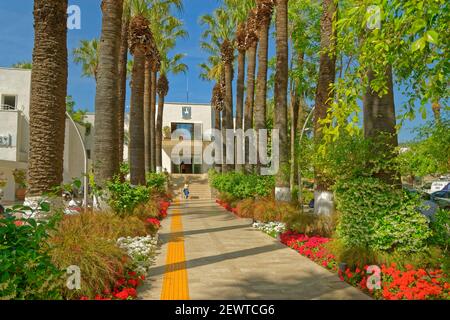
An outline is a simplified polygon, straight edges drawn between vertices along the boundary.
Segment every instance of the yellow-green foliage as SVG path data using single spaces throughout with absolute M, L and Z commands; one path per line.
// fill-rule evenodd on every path
M 245 218 L 254 218 L 254 214 L 255 200 L 251 199 L 245 199 L 238 202 L 236 207 L 239 216 Z
M 326 244 L 327 249 L 335 256 L 338 261 L 345 262 L 350 268 L 359 267 L 366 265 L 391 265 L 391 263 L 395 263 L 400 267 L 404 267 L 407 265 L 411 265 L 417 268 L 434 268 L 439 267 L 443 254 L 442 250 L 437 247 L 430 247 L 425 251 L 407 254 L 398 251 L 390 252 L 369 250 L 369 248 L 357 247 L 358 246 L 350 247 L 344 245 L 343 241 L 338 239 L 334 239 Z
M 141 236 L 145 234 L 145 227 L 142 221 L 135 217 L 129 217 L 121 218 L 111 213 L 94 212 L 71 216 L 65 216 L 49 239 L 51 261 L 59 268 L 64 269 L 73 264 L 81 268 L 81 291 L 71 291 L 67 290 L 63 293 L 68 298 L 81 295 L 93 295 L 102 292 L 105 288 L 110 288 L 116 279 L 118 271 L 124 270 L 127 258 L 125 252 L 116 246 L 116 238 L 123 236 Z
M 254 209 L 253 211 L 254 219 L 263 222 L 267 222 L 282 221 L 284 215 L 289 214 L 293 214 L 298 211 L 294 206 L 288 203 L 278 202 L 274 200 L 269 198 L 257 200 L 254 203 Z
M 301 212 L 300 209 L 286 212 L 283 217 L 283 222 L 285 222 L 288 228 L 288 229 L 304 234 L 311 236 L 315 235 L 317 236 L 330 237 L 334 232 L 337 221 L 338 213 L 330 216 L 324 215 L 318 215 L 311 212 Z

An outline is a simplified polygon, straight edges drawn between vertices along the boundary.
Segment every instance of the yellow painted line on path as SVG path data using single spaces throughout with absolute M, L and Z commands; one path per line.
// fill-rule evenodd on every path
M 186 262 L 182 219 L 181 210 L 177 208 L 173 210 L 171 217 L 171 234 L 168 246 L 166 265 L 161 294 L 161 300 L 189 300 L 189 295 L 188 280 L 186 266 Z M 175 200 L 175 205 L 179 204 L 179 200 Z

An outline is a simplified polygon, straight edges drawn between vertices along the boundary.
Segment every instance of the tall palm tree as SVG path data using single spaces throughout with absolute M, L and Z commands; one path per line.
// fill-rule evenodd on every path
M 34 0 L 34 30 L 35 34 L 32 65 L 30 111 L 30 147 L 28 163 L 28 197 L 40 196 L 54 187 L 60 185 L 63 179 L 63 164 L 65 121 L 68 67 L 66 11 L 68 4 L 67 0 Z
M 256 130 L 264 129 L 266 125 L 266 110 L 267 88 L 268 51 L 269 37 L 269 30 L 274 7 L 274 0 L 257 0 L 257 7 L 256 20 L 258 24 L 258 36 L 259 40 L 258 57 L 258 72 L 256 82 L 255 104 L 254 117 L 254 126 Z M 258 164 L 260 162 L 258 156 Z
M 145 184 L 146 180 L 145 175 L 145 159 L 144 120 L 143 116 L 144 108 L 144 91 L 145 79 L 144 74 L 146 57 L 151 50 L 154 42 L 150 28 L 148 19 L 144 17 L 142 7 L 137 7 L 130 22 L 129 37 L 129 49 L 134 58 L 132 74 L 132 84 L 130 118 L 130 142 L 129 149 L 130 173 L 131 183 L 136 185 Z
M 333 98 L 330 86 L 334 83 L 336 74 L 336 35 L 333 30 L 335 25 L 337 9 L 334 0 L 323 0 L 321 23 L 320 27 L 321 31 L 320 40 L 321 54 L 320 52 L 319 75 L 316 91 L 314 119 L 314 138 L 316 143 L 319 144 L 322 138 L 322 125 L 320 120 L 325 118 Z M 319 197 L 321 193 L 328 191 L 328 182 L 319 168 L 315 168 L 315 198 Z M 316 200 L 316 210 L 321 210 Z
M 128 57 L 128 33 L 130 20 L 131 10 L 131 0 L 124 0 L 123 7 L 123 12 L 121 28 L 121 40 L 119 52 L 118 73 L 118 112 L 117 116 L 118 126 L 118 156 L 119 162 L 122 162 L 124 157 L 124 145 L 125 141 L 124 134 L 125 108 L 126 100 L 127 73 Z
M 226 8 L 217 8 L 212 15 L 205 15 L 200 18 L 200 23 L 207 26 L 207 28 L 203 33 L 202 37 L 216 43 L 220 43 L 220 55 L 223 66 L 223 74 L 225 89 L 225 95 L 224 99 L 225 103 L 225 107 L 222 113 L 223 124 L 222 127 L 223 141 L 226 142 L 226 129 L 234 129 L 233 122 L 233 96 L 232 89 L 233 75 L 234 47 L 231 39 L 235 33 L 235 25 Z M 226 152 L 224 152 L 224 159 L 222 168 L 225 173 L 230 170 L 231 166 L 226 163 Z
M 162 171 L 162 128 L 164 105 L 165 98 L 169 91 L 169 82 L 166 76 L 170 73 L 176 75 L 180 73 L 184 73 L 188 70 L 188 66 L 180 61 L 185 57 L 185 54 L 177 54 L 170 58 L 164 53 L 161 62 L 160 76 L 159 77 L 157 86 L 158 98 L 158 106 L 156 126 L 156 166 L 159 171 Z
M 254 107 L 255 87 L 255 79 L 257 55 L 258 40 L 257 23 L 257 12 L 256 7 L 249 12 L 248 18 L 246 24 L 246 40 L 248 64 L 247 67 L 247 92 L 245 100 L 244 121 L 244 129 L 247 130 L 253 128 Z M 249 157 L 249 141 L 245 141 L 245 162 Z M 246 171 L 250 171 L 250 165 L 246 165 Z
M 118 111 L 119 107 L 118 86 L 118 78 L 119 52 L 121 40 L 121 33 L 123 6 L 123 0 L 103 0 L 101 5 L 103 17 L 102 18 L 102 27 L 99 48 L 97 79 L 97 85 L 95 103 L 96 110 L 95 125 L 94 154 L 94 164 L 95 178 L 98 185 L 103 186 L 106 181 L 112 178 L 119 170 L 118 139 Z
M 160 51 L 172 49 L 175 45 L 175 40 L 180 37 L 182 38 L 187 36 L 186 31 L 181 28 L 182 22 L 172 15 L 173 11 L 180 13 L 183 11 L 183 4 L 182 0 L 167 0 L 163 1 L 157 0 L 145 0 L 148 4 L 149 9 L 146 12 L 146 17 L 150 22 L 151 28 L 155 41 L 155 49 L 154 54 L 149 57 L 150 72 L 149 74 L 150 78 L 148 81 L 150 85 L 149 104 L 144 106 L 149 109 L 146 117 L 149 127 L 147 131 L 148 137 L 148 154 L 146 151 L 146 156 L 149 168 L 152 172 L 156 170 L 157 155 L 156 144 L 157 135 L 155 122 L 156 110 L 157 83 L 158 73 L 161 67 L 161 56 Z
M 275 108 L 274 112 L 275 128 L 279 130 L 279 139 L 280 143 L 279 150 L 280 169 L 277 175 L 276 184 L 276 193 L 277 200 L 290 200 L 290 185 L 289 176 L 287 172 L 289 160 L 289 145 L 287 129 L 288 125 L 287 104 L 288 80 L 289 76 L 288 55 L 288 0 L 276 0 L 276 56 L 275 95 Z
M 238 64 L 237 73 L 236 96 L 236 130 L 243 129 L 244 105 L 245 77 L 246 53 L 249 47 L 247 41 L 247 19 L 249 12 L 256 4 L 254 0 L 226 0 L 225 3 L 227 9 L 230 13 L 234 22 L 237 26 L 235 37 L 235 45 L 238 51 L 237 64 Z M 239 164 L 236 164 L 236 171 L 242 171 L 243 166 Z
M 82 76 L 94 78 L 97 82 L 98 67 L 99 63 L 99 43 L 98 39 L 93 39 L 91 40 L 81 40 L 79 47 L 75 48 L 72 52 L 73 58 L 74 63 L 82 65 Z

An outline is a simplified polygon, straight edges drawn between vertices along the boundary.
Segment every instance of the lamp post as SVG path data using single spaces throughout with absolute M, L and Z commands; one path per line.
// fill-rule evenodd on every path
M 84 173 L 83 182 L 84 186 L 83 205 L 84 209 L 87 209 L 88 201 L 88 158 L 87 151 L 84 140 L 83 139 L 80 131 L 75 122 L 68 112 L 66 112 L 66 115 L 74 127 L 75 129 L 83 149 L 84 159 Z
M 303 201 L 302 188 L 302 184 L 301 165 L 299 160 L 298 165 L 298 173 L 299 193 L 299 200 L 301 207 L 303 213 Z M 306 119 L 302 129 L 299 141 L 300 146 L 302 141 L 303 136 L 307 129 L 307 125 L 314 112 L 315 108 L 315 106 L 313 106 L 311 110 Z

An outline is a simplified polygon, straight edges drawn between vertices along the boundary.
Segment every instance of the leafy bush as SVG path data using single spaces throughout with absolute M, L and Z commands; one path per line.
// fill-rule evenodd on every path
M 129 218 L 121 219 L 113 214 L 97 213 L 82 213 L 82 214 L 71 216 L 66 216 L 59 224 L 49 240 L 51 246 L 50 255 L 54 264 L 60 268 L 66 268 L 71 265 L 75 265 L 81 268 L 81 290 L 74 291 L 64 290 L 64 294 L 66 298 L 75 298 L 82 295 L 93 296 L 110 288 L 125 269 L 127 261 L 126 252 L 119 248 L 116 244 L 116 239 L 120 236 L 131 236 L 142 235 L 145 230 L 140 227 L 136 230 L 136 222 Z
M 146 175 L 147 183 L 147 187 L 151 189 L 152 193 L 156 194 L 154 193 L 162 194 L 165 192 L 166 188 L 167 176 L 161 173 L 149 173 Z
M 426 218 L 416 210 L 419 204 L 419 199 L 407 195 L 404 191 L 396 189 L 375 178 L 362 177 L 344 181 L 339 181 L 335 188 L 337 208 L 341 215 L 337 228 L 338 237 L 343 240 L 347 247 L 357 247 L 366 248 L 371 250 L 411 252 L 418 252 L 425 249 L 427 240 L 431 234 Z
M 272 194 L 275 186 L 275 178 L 272 176 L 263 176 L 252 174 L 245 174 L 237 172 L 233 172 L 222 174 L 210 171 L 210 182 L 211 186 L 220 192 L 229 194 L 237 199 L 256 198 L 261 198 L 269 196 Z
M 450 246 L 450 211 L 441 209 L 437 211 L 430 223 L 430 226 L 432 231 L 432 235 L 430 239 L 430 243 L 439 246 L 445 250 L 448 250 Z
M 151 189 L 146 186 L 132 186 L 128 181 L 122 182 L 119 178 L 115 178 L 115 179 L 107 184 L 108 189 L 110 194 L 109 204 L 114 211 L 120 215 L 131 214 L 138 205 L 148 203 L 151 193 Z
M 37 299 L 42 300 L 49 300 L 62 299 L 61 293 L 61 288 L 64 282 L 63 279 L 64 274 L 61 270 L 69 265 L 60 266 L 60 269 L 52 263 L 47 243 L 49 230 L 53 229 L 56 217 L 48 222 L 38 222 L 33 219 L 17 219 L 13 216 L 3 217 L 0 216 L 0 300 L 5 300 L 9 299 L 22 300 L 22 299 L 31 300 Z

